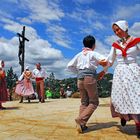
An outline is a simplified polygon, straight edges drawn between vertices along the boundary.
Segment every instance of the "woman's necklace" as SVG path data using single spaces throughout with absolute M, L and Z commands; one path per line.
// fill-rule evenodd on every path
M 127 41 L 130 37 L 130 35 L 126 36 L 128 37 L 123 37 L 121 40 L 123 45 L 127 44 Z

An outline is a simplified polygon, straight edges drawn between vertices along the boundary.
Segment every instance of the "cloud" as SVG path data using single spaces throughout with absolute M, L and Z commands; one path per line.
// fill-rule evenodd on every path
M 89 22 L 87 23 L 92 23 L 93 20 L 97 19 L 99 15 L 95 10 L 91 9 L 86 9 L 76 8 L 76 10 L 71 13 L 68 14 L 69 17 L 75 20 L 81 22 L 86 23 Z
M 47 30 L 46 31 L 47 34 L 49 32 L 52 39 L 53 37 L 53 42 L 57 44 L 66 48 L 72 49 L 72 47 L 70 47 L 71 42 L 69 38 L 68 32 L 64 27 L 57 25 L 50 24 L 52 25 L 48 26 Z
M 129 30 L 130 34 L 132 34 L 134 36 L 140 37 L 140 22 L 135 22 Z
M 120 39 L 115 35 L 110 35 L 112 36 L 108 36 L 105 38 L 105 42 L 107 45 L 111 45 L 112 43 L 118 39 Z
M 140 22 L 135 22 L 129 30 L 129 33 L 134 36 L 136 37 L 140 37 Z M 140 52 L 137 59 L 138 64 L 140 65 Z
M 49 0 L 14 0 L 7 0 L 0 4 L 3 4 L 1 7 L 0 13 L 0 17 L 10 17 L 11 19 L 15 19 L 19 21 L 24 23 L 31 24 L 33 22 L 37 22 L 46 24 L 52 21 L 61 21 L 61 19 L 66 15 L 60 7 L 60 1 L 56 0 L 51 1 Z M 5 6 L 4 4 L 2 3 L 5 3 Z M 23 12 L 18 12 L 21 11 Z M 16 14 L 16 18 L 15 16 Z M 19 5 L 21 6 L 18 6 Z
M 95 51 L 96 51 L 101 54 L 105 56 L 105 57 L 109 54 L 110 50 L 111 49 L 107 46 L 101 41 L 97 39 L 96 42 L 96 46 Z
M 12 15 L 9 13 L 0 9 L 0 18 L 4 18 L 2 17 L 8 18 L 12 18 Z
M 33 69 L 35 65 L 36 62 L 40 62 L 45 69 L 49 68 L 50 73 L 51 71 L 55 71 L 55 76 L 56 74 L 57 78 L 61 78 L 61 79 L 65 77 L 64 70 L 66 66 L 66 62 L 67 62 L 62 53 L 59 49 L 55 49 L 48 41 L 41 38 L 38 34 L 35 28 L 31 27 L 31 24 L 33 24 L 33 22 L 37 22 L 46 24 L 46 26 L 50 27 L 52 28 L 48 28 L 50 33 L 53 33 L 53 41 L 57 44 L 67 48 L 71 48 L 70 45 L 71 42 L 67 34 L 67 30 L 63 27 L 58 25 L 56 27 L 55 25 L 50 23 L 50 21 L 59 21 L 64 17 L 64 13 L 63 12 L 59 7 L 59 1 L 56 0 L 52 2 L 51 1 L 41 0 L 43 1 L 38 0 L 34 1 L 33 0 L 29 1 L 24 0 L 23 2 L 19 0 L 20 4 L 20 9 L 25 11 L 23 12 L 26 13 L 26 16 L 20 16 L 20 15 L 15 18 L 13 13 L 9 16 L 8 17 L 8 12 L 0 12 L 1 21 L 2 25 L 2 28 L 16 35 L 17 33 L 21 33 L 22 30 L 24 25 L 29 23 L 29 26 L 26 25 L 26 31 L 25 33 L 26 37 L 31 41 L 27 42 L 26 41 L 25 56 L 25 64 L 30 66 L 31 69 Z M 17 37 L 13 37 L 10 39 L 6 39 L 5 37 L 1 37 L 3 38 L 0 38 L 1 44 L 1 59 L 4 59 L 6 62 L 6 70 L 11 66 L 13 67 L 15 72 L 19 75 L 20 73 L 20 67 L 18 63 L 18 56 L 17 58 L 19 42 Z
M 26 26 L 26 37 L 31 41 L 27 42 L 26 41 L 25 52 L 25 64 L 30 66 L 31 70 L 32 69 L 35 67 L 35 63 L 40 62 L 45 69 L 48 69 L 49 67 L 49 71 L 55 71 L 56 73 L 57 78 L 61 78 L 61 79 L 65 77 L 64 70 L 66 66 L 66 60 L 63 55 L 61 51 L 58 49 L 53 48 L 51 44 L 46 40 L 43 39 L 39 36 L 34 28 L 30 26 Z M 6 61 L 6 69 L 7 69 L 11 66 L 13 67 L 15 72 L 19 75 L 20 73 L 20 67 L 18 63 L 18 55 L 17 57 L 18 51 L 18 45 L 19 47 L 18 37 L 16 37 L 16 33 L 22 31 L 22 25 L 18 23 L 8 19 L 3 19 L 4 24 L 3 28 L 11 32 L 15 33 L 15 37 L 10 38 L 12 39 L 7 39 L 3 37 L 1 38 L 0 39 L 0 43 L 1 49 L 0 54 L 1 58 L 0 59 L 2 59 Z M 63 61 L 64 59 L 64 63 Z
M 134 5 L 129 6 L 131 5 L 128 6 L 130 7 L 126 6 L 119 6 L 115 11 L 113 16 L 113 20 L 124 19 L 131 19 L 132 17 L 135 18 L 139 18 L 139 16 L 140 4 L 136 4 Z
M 127 19 L 132 22 L 134 17 L 134 21 L 139 21 L 139 14 L 140 4 L 129 5 L 129 3 L 124 6 L 121 6 L 124 4 L 123 1 L 120 7 L 120 2 L 115 3 L 115 7 L 107 7 L 110 2 L 106 4 L 107 11 L 103 11 L 103 9 L 98 9 L 100 5 L 95 5 L 93 9 L 92 4 L 98 4 L 93 0 L 78 0 L 64 3 L 63 1 L 59 0 L 21 0 L 2 0 L 1 4 L 0 13 L 0 20 L 1 18 L 0 27 L 2 28 L 0 42 L 1 48 L 0 57 L 6 60 L 6 68 L 12 65 L 17 73 L 20 73 L 20 68 L 18 63 L 18 59 L 17 55 L 18 51 L 18 38 L 16 34 L 21 32 L 25 24 L 26 28 L 26 36 L 30 41 L 26 43 L 25 53 L 26 58 L 25 62 L 32 70 L 34 67 L 36 62 L 41 62 L 43 67 L 49 71 L 47 72 L 54 72 L 58 79 L 59 78 L 67 77 L 66 73 L 64 70 L 69 60 L 64 57 L 63 53 L 70 57 L 73 53 L 77 53 L 81 45 L 81 38 L 86 34 L 93 34 L 98 38 L 96 42 L 96 51 L 106 56 L 109 52 L 112 42 L 117 39 L 114 35 L 110 36 L 111 29 L 109 26 L 111 20 L 123 19 Z M 140 22 L 135 22 L 130 28 L 129 33 L 135 36 L 140 36 Z M 76 46 L 76 50 L 68 54 L 68 49 L 74 49 L 70 46 Z M 60 47 L 61 45 L 61 49 L 55 49 Z M 112 10 L 115 12 L 112 15 Z M 63 48 L 68 48 L 67 50 Z
M 28 52 L 26 52 L 30 54 L 27 56 L 33 58 L 29 61 L 36 63 L 35 61 L 39 60 L 39 58 L 41 62 L 43 60 L 44 62 L 41 63 L 47 63 L 44 61 L 50 60 L 53 61 L 63 58 L 62 52 L 60 50 L 53 48 L 52 47 L 50 43 L 46 40 L 40 39 L 36 39 L 36 40 L 29 42 L 28 47 Z
M 21 22 L 22 23 L 28 24 L 32 24 L 32 20 L 28 18 L 22 17 L 24 18 L 18 17 L 17 16 L 17 20 Z
M 96 21 L 91 24 L 89 24 L 88 28 L 87 26 L 85 27 L 80 27 L 80 31 L 85 34 L 92 34 L 95 30 L 100 31 L 105 29 L 105 27 L 101 22 L 97 21 Z
M 9 40 L 11 41 L 1 38 L 0 40 L 1 40 L 0 44 L 1 48 L 0 54 L 1 58 L 5 59 L 9 61 L 12 59 L 14 59 L 16 55 L 16 51 L 14 50 L 16 50 L 14 45 L 11 45 L 12 40 Z
M 16 33 L 20 31 L 21 31 L 21 30 L 23 27 L 24 26 L 10 19 L 6 18 L 2 18 L 1 21 L 1 22 L 5 23 L 4 24 L 3 28 L 10 31 L 14 33 Z
M 68 59 L 62 58 L 64 59 L 53 61 L 55 62 L 51 65 L 48 65 L 47 68 L 47 72 L 49 73 L 54 72 L 56 77 L 60 77 L 58 78 L 61 79 L 68 77 L 70 77 L 74 74 L 69 73 L 66 71 L 66 67 L 68 63 L 70 60 Z
M 55 21 L 60 21 L 64 16 L 65 15 L 63 11 L 59 8 L 59 4 L 58 1 L 54 1 L 54 2 L 47 0 L 23 0 L 25 1 L 20 1 L 22 6 L 22 8 L 27 9 L 25 10 L 29 10 L 28 15 L 29 13 L 28 18 L 31 19 L 33 21 L 39 22 L 46 23 L 50 21 L 57 20 Z
M 23 26 L 25 25 L 16 22 L 12 20 L 6 18 L 2 18 L 1 21 L 4 23 L 3 28 L 16 34 L 16 33 L 20 33 L 23 29 Z M 36 30 L 30 26 L 26 26 L 25 31 L 26 29 L 26 36 L 29 40 L 33 40 L 37 38 L 39 38 L 39 36 L 37 34 Z
M 81 26 L 77 27 L 80 29 L 81 33 L 84 33 L 89 34 L 93 33 L 93 30 L 99 30 L 97 31 L 105 29 L 105 27 L 103 23 L 101 21 L 100 23 L 100 18 L 103 18 L 101 19 L 105 18 L 104 16 L 98 13 L 93 9 L 88 9 L 76 8 L 76 10 L 75 10 L 71 13 L 67 14 L 68 16 L 69 17 L 77 22 L 79 22 L 77 23 Z

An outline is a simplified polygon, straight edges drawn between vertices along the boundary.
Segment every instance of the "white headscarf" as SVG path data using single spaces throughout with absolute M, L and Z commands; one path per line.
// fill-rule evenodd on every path
M 29 69 L 29 66 L 26 66 L 25 70 Z
M 119 29 L 120 27 L 123 31 L 127 31 L 128 29 L 128 22 L 124 20 L 119 20 L 121 21 L 114 22 L 113 25 L 116 24 L 118 27 L 119 25 Z
M 3 68 L 2 65 L 3 60 L 0 60 L 0 68 Z
M 2 60 L 0 60 L 0 68 L 2 68 Z

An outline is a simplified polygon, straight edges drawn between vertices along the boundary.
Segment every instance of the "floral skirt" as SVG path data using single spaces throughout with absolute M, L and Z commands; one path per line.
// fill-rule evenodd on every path
M 15 93 L 16 93 L 21 96 L 28 96 L 34 93 L 34 91 L 31 81 L 28 80 L 28 81 L 25 79 L 21 81 L 16 85 Z

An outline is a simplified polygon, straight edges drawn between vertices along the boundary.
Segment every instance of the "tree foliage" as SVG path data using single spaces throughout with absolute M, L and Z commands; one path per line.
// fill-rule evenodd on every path
M 75 78 L 69 78 L 60 80 L 56 79 L 54 73 L 51 73 L 49 77 L 45 80 L 45 83 L 46 87 L 50 89 L 54 94 L 54 98 L 60 97 L 58 96 L 59 94 L 60 88 L 63 87 L 66 92 L 68 86 L 70 87 L 73 93 L 78 91 L 77 84 L 77 80 L 76 76 Z M 111 94 L 111 90 L 112 82 L 113 74 L 109 73 L 105 75 L 102 80 L 98 81 L 97 80 L 97 84 L 99 95 L 99 97 L 109 97 Z
M 77 79 L 76 77 L 72 78 L 68 78 L 60 80 L 55 78 L 55 74 L 53 73 L 51 73 L 45 80 L 45 92 L 48 88 L 53 94 L 52 98 L 59 98 L 60 96 L 60 88 L 63 87 L 66 92 L 68 85 L 72 91 L 72 93 L 74 93 L 78 91 L 77 84 Z M 113 74 L 107 73 L 109 74 L 106 74 L 102 80 L 98 81 L 97 80 L 97 84 L 99 95 L 99 97 L 109 97 L 111 94 L 111 90 Z M 12 100 L 12 90 L 13 88 L 16 84 L 16 82 L 18 78 L 16 74 L 14 74 L 12 67 L 7 71 L 6 82 L 7 80 L 7 88 L 9 89 L 10 95 L 10 100 Z M 34 80 L 33 85 L 34 89 L 36 89 L 36 83 Z
M 49 87 L 52 92 L 56 95 L 58 95 L 60 90 L 60 87 L 63 87 L 66 92 L 68 85 L 71 88 L 73 93 L 78 91 L 77 84 L 77 80 L 76 76 L 75 78 L 69 78 L 61 80 L 56 79 L 54 73 L 51 73 L 49 77 L 46 79 L 45 84 L 46 82 L 46 87 Z M 112 82 L 113 74 L 109 73 L 107 74 L 106 74 L 102 80 L 98 81 L 97 80 L 97 84 L 99 95 L 99 97 L 109 97 L 111 94 L 111 90 Z
M 99 95 L 99 97 L 109 97 L 111 95 L 111 91 L 112 83 L 113 74 L 108 73 L 108 74 L 105 75 L 102 80 L 98 81 L 97 82 L 98 89 Z
M 6 77 L 7 88 L 9 89 L 10 97 L 10 102 L 12 99 L 12 97 L 13 87 L 17 86 L 16 85 L 16 81 L 18 80 L 18 76 L 13 72 L 13 68 L 11 66 L 10 68 L 7 72 Z

